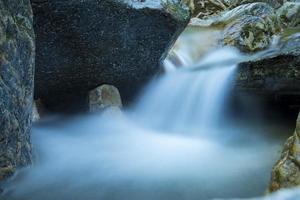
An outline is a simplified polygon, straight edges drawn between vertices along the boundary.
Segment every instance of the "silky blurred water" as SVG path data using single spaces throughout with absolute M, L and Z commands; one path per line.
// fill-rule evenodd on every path
M 201 66 L 211 63 L 216 63 L 212 69 L 199 70 L 191 72 L 188 65 L 182 65 L 180 69 L 174 69 L 151 82 L 134 106 L 120 114 L 105 115 L 97 114 L 69 119 L 61 117 L 54 117 L 36 125 L 32 131 L 32 136 L 35 158 L 35 162 L 31 167 L 18 171 L 10 181 L 4 185 L 4 195 L 0 199 L 7 200 L 151 200 L 198 200 L 215 198 L 244 197 L 249 197 L 263 194 L 268 182 L 272 166 L 275 161 L 282 140 L 268 137 L 266 133 L 277 135 L 288 130 L 282 125 L 277 124 L 265 127 L 251 121 L 242 124 L 230 119 L 228 112 L 228 96 L 234 82 L 236 63 L 226 64 L 226 60 L 239 59 L 241 55 L 236 49 L 225 48 L 204 53 L 199 60 L 194 59 L 193 65 Z M 249 103 L 249 112 L 256 112 Z M 167 65 L 167 69 L 173 68 Z
M 35 164 L 29 168 L 18 172 L 16 176 L 6 187 L 4 199 L 33 200 L 103 199 L 126 199 L 130 200 L 149 199 L 208 199 L 218 197 L 248 197 L 262 194 L 266 188 L 272 164 L 274 163 L 278 147 L 275 142 L 270 141 L 263 137 L 263 131 L 273 131 L 276 135 L 275 129 L 244 128 L 226 129 L 210 131 L 198 129 L 199 135 L 180 135 L 176 133 L 146 128 L 130 120 L 125 116 L 115 116 L 107 117 L 95 115 L 71 120 L 67 123 L 60 124 L 56 120 L 43 125 L 38 126 L 33 129 L 33 143 L 37 155 Z M 64 119 L 56 119 L 60 121 Z
M 132 113 L 140 123 L 147 127 L 154 128 L 176 132 L 186 132 L 190 134 L 194 131 L 198 132 L 199 129 L 207 129 L 216 128 L 219 123 L 223 121 L 225 114 L 223 109 L 227 102 L 228 93 L 232 88 L 238 61 L 242 55 L 235 49 L 227 47 L 212 51 L 198 61 L 194 61 L 194 65 L 199 66 L 198 71 L 194 72 L 189 71 L 189 65 L 185 65 L 181 66 L 181 70 L 174 70 L 159 78 L 152 81 L 146 89 L 145 92 L 134 107 Z M 213 62 L 213 68 L 209 69 L 201 70 L 201 66 L 205 66 Z M 225 64 L 227 60 L 236 60 L 236 63 Z M 167 69 L 171 68 L 166 66 Z

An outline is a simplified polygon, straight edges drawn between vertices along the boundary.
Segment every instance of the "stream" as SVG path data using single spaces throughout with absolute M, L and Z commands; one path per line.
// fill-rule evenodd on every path
M 96 114 L 71 118 L 56 116 L 50 117 L 35 125 L 32 131 L 32 137 L 35 155 L 35 163 L 30 167 L 20 170 L 5 186 L 3 200 L 151 200 L 196 200 L 220 198 L 244 198 L 262 195 L 266 191 L 272 167 L 277 159 L 283 142 L 293 131 L 294 125 L 279 112 L 273 111 L 270 115 L 265 114 L 259 103 L 255 101 L 243 102 L 242 113 L 232 111 L 230 99 L 235 78 L 238 60 L 243 56 L 237 49 L 230 48 L 193 50 L 189 43 L 185 43 L 178 50 L 176 60 L 165 60 L 166 73 L 155 79 L 146 86 L 136 103 L 122 112 L 110 115 Z M 211 64 L 214 68 L 194 71 L 183 70 L 195 65 L 201 65 Z M 206 36 L 207 46 L 211 44 Z M 227 60 L 235 61 L 228 64 Z

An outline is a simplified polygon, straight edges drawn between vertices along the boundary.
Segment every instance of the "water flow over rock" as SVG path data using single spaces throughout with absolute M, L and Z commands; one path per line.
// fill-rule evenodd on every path
M 184 132 L 194 130 L 198 133 L 200 128 L 211 128 L 216 126 L 221 118 L 224 117 L 223 112 L 224 105 L 229 91 L 232 85 L 232 80 L 237 64 L 224 64 L 226 61 L 235 59 L 237 63 L 241 56 L 237 50 L 230 48 L 223 48 L 209 54 L 200 61 L 194 60 L 194 66 L 205 66 L 211 64 L 214 68 L 193 73 L 189 71 L 189 65 L 184 66 L 179 70 L 170 73 L 153 81 L 148 87 L 148 91 L 140 100 L 133 112 L 144 125 L 174 131 Z M 172 61 L 168 61 L 165 67 L 170 70 L 169 65 Z
M 269 179 L 267 175 L 271 168 L 272 159 L 264 159 L 274 157 L 275 147 L 272 143 L 266 145 L 266 141 L 252 130 L 241 129 L 228 126 L 219 129 L 217 125 L 218 118 L 224 116 L 221 111 L 226 105 L 226 100 L 235 65 L 224 66 L 226 59 L 237 59 L 240 55 L 233 49 L 221 49 L 210 54 L 199 62 L 194 63 L 200 66 L 214 63 L 215 67 L 210 70 L 200 70 L 192 73 L 187 66 L 153 81 L 146 90 L 139 103 L 130 110 L 121 115 L 113 116 L 103 116 L 97 115 L 73 120 L 69 123 L 61 123 L 62 119 L 35 127 L 33 131 L 33 141 L 36 151 L 36 160 L 35 165 L 18 173 L 6 186 L 3 199 L 16 200 L 94 200 L 98 199 L 117 200 L 198 200 L 219 197 L 247 197 L 263 193 Z

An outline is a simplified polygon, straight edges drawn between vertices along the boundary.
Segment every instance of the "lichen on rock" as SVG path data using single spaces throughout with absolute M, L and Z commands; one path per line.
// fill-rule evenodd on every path
M 194 4 L 194 12 L 193 17 L 204 18 L 206 18 L 213 15 L 217 15 L 221 12 L 230 10 L 242 5 L 252 3 L 265 3 L 273 7 L 273 8 L 277 8 L 281 6 L 283 4 L 283 0 L 196 0 Z
M 208 17 L 204 19 L 193 18 L 190 24 L 191 26 L 206 27 L 216 27 L 223 31 L 223 38 L 220 39 L 224 45 L 229 45 L 234 46 L 238 48 L 243 51 L 250 52 L 266 49 L 270 44 L 272 40 L 272 36 L 276 33 L 280 31 L 274 8 L 269 5 L 265 3 L 260 2 L 258 3 L 254 3 L 244 4 L 237 7 L 231 10 L 227 10 L 222 12 L 217 15 Z
M 164 9 L 176 19 L 180 21 L 184 21 L 189 20 L 189 19 L 191 15 L 191 10 L 193 7 L 190 0 L 189 1 L 171 0 L 162 0 L 162 4 Z
M 273 21 L 269 18 L 264 19 L 260 17 L 248 15 L 246 15 L 239 19 L 228 25 L 224 31 L 224 36 L 223 41 L 225 45 L 230 45 L 238 48 L 243 51 L 248 52 L 252 52 L 262 50 L 268 48 L 272 40 L 272 37 L 275 32 Z
M 297 120 L 296 129 L 294 135 L 288 139 L 284 146 L 281 156 L 279 160 L 275 165 L 272 172 L 271 182 L 269 187 L 269 191 L 272 192 L 276 191 L 280 189 L 293 187 L 298 186 L 300 185 L 300 112 Z
M 283 4 L 283 6 L 278 9 L 276 13 L 282 27 L 283 28 L 293 27 L 300 26 L 300 2 L 287 2 Z
M 121 108 L 122 106 L 122 102 L 120 94 L 117 88 L 111 85 L 109 85 L 105 84 L 98 87 L 89 92 L 89 106 L 90 112 L 97 112 L 102 111 L 107 108 L 110 107 L 114 107 Z
M 32 12 L 29 0 L 12 1 L 0 0 L 0 180 L 3 180 L 14 173 L 17 167 L 25 166 L 31 162 L 31 152 L 30 137 L 31 117 L 33 94 L 34 57 L 35 51 Z

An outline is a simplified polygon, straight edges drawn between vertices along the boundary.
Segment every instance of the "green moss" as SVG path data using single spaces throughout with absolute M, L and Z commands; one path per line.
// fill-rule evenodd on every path
M 294 34 L 299 33 L 300 33 L 300 27 L 290 27 L 288 28 L 287 28 L 283 30 L 281 35 L 283 35 L 281 36 L 285 39 Z
M 3 179 L 4 179 L 12 175 L 16 170 L 16 168 L 12 166 L 8 166 L 0 168 L 0 180 Z

